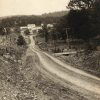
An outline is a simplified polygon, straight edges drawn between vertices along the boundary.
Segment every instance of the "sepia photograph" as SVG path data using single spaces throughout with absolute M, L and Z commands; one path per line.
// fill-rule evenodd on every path
M 100 0 L 0 0 L 0 100 L 100 100 Z

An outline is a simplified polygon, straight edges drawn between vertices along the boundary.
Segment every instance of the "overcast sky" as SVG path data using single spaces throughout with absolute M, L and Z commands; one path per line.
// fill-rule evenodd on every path
M 39 15 L 43 13 L 46 13 L 56 11 L 66 10 L 66 5 L 68 4 L 69 0 L 0 0 L 0 16 L 4 16 L 15 15 L 30 15 L 34 14 Z

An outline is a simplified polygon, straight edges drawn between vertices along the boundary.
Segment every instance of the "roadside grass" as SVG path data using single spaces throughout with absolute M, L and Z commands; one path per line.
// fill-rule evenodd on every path
M 67 43 L 64 42 L 66 41 L 62 41 L 58 40 L 55 44 L 53 40 L 49 40 L 48 43 L 46 43 L 44 38 L 39 36 L 36 37 L 36 42 L 40 49 L 45 50 L 43 51 L 48 51 L 52 53 L 57 52 L 61 52 L 65 49 L 67 49 Z
M 68 88 L 61 85 L 57 82 L 55 82 L 47 77 L 48 76 L 43 75 L 43 73 L 39 71 L 37 67 L 36 68 L 36 63 L 39 63 L 39 60 L 35 53 L 34 53 L 28 49 L 28 51 L 26 48 L 22 47 L 15 47 L 11 50 L 13 50 L 15 56 L 12 60 L 9 58 L 13 55 L 11 51 L 11 54 L 9 49 L 7 52 L 10 53 L 10 57 L 6 58 L 7 57 L 1 56 L 0 58 L 3 60 L 0 60 L 0 95 L 0 99 L 13 100 L 75 100 L 73 99 L 80 100 L 88 100 L 80 93 L 78 93 L 78 92 Z M 22 63 L 16 62 L 14 61 L 16 58 L 21 59 Z M 6 52 L 5 53 L 6 55 Z
M 38 100 L 73 100 L 75 98 L 78 100 L 88 100 L 80 93 L 78 93 L 78 92 L 68 88 L 69 87 L 64 87 L 57 82 L 56 82 L 52 80 L 48 77 L 43 74 L 36 66 L 36 62 L 37 63 L 39 64 L 39 60 L 36 54 L 34 52 L 33 54 L 35 55 L 31 55 L 31 52 L 27 57 L 25 61 L 24 66 L 21 67 L 21 71 L 29 84 L 30 88 L 29 86 L 28 91 L 32 91 L 30 90 L 34 89 L 35 95 L 35 96 L 37 99 Z M 24 96 L 24 100 L 28 100 L 25 98 Z M 28 84 L 24 85 L 27 87 L 26 85 Z M 29 99 L 32 100 L 34 99 Z
M 47 45 L 45 42 L 43 37 L 37 36 L 36 41 L 38 41 L 38 43 L 42 43 L 37 45 L 41 48 L 39 49 L 41 49 L 46 52 L 52 54 L 59 59 L 72 66 L 72 67 L 76 67 L 77 68 L 85 71 L 89 73 L 98 76 L 96 77 L 100 77 L 100 52 L 95 51 L 87 52 L 89 51 L 84 51 L 84 48 L 82 52 L 77 52 L 76 54 L 62 55 L 58 56 L 54 55 L 55 49 L 54 45 L 52 43 L 50 46 L 49 42 Z M 67 51 L 67 44 L 63 42 L 61 43 L 56 44 L 56 49 L 57 51 L 59 47 L 59 52 L 55 51 L 58 53 L 63 51 L 62 50 L 66 49 Z M 79 51 L 82 49 L 77 50 Z M 75 51 L 73 48 L 72 51 L 74 50 Z M 70 50 L 71 52 L 71 49 Z
M 94 51 L 90 52 L 92 53 L 84 53 L 86 52 L 74 54 L 65 56 L 64 55 L 60 56 L 57 57 L 56 55 L 56 57 L 61 60 L 70 65 L 73 67 L 83 70 L 89 73 L 98 77 L 100 77 L 100 52 Z

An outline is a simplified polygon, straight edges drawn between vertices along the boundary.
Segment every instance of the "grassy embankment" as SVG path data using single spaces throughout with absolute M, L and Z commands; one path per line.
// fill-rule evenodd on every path
M 20 47 L 16 45 L 16 41 L 15 43 L 13 42 L 14 44 L 9 46 L 11 47 L 10 50 L 5 51 L 3 55 L 0 56 L 0 99 L 15 100 L 67 100 L 65 99 L 70 100 L 76 99 L 79 100 L 88 100 L 82 96 L 82 94 L 67 87 L 62 86 L 58 83 L 53 81 L 42 73 L 41 72 L 38 68 L 37 69 L 36 63 L 40 64 L 38 58 L 35 53 L 34 53 L 28 49 L 26 53 L 26 48 L 23 46 Z M 10 52 L 13 47 L 13 52 Z M 10 47 L 8 46 L 6 45 L 6 47 Z
M 95 51 L 87 52 L 89 51 L 84 51 L 82 52 L 78 52 L 77 54 L 65 55 L 56 56 L 57 58 L 72 66 L 85 71 L 89 73 L 98 76 L 96 77 L 100 77 L 100 53 L 99 51 Z M 39 36 L 36 38 L 36 41 L 39 41 L 37 42 L 42 44 L 39 44 L 39 47 L 43 50 L 48 51 L 46 52 L 51 52 L 51 54 L 53 54 L 52 50 L 55 49 L 54 45 L 53 44 L 51 45 L 47 44 L 44 42 L 44 38 L 43 38 Z M 55 46 L 57 47 L 55 48 L 60 48 L 62 51 L 63 47 L 64 49 L 68 47 L 67 46 L 66 43 L 59 43 Z M 83 47 L 81 43 L 81 46 L 84 50 L 84 45 Z M 80 51 L 78 49 L 76 50 Z M 76 46 L 78 47 L 78 45 Z

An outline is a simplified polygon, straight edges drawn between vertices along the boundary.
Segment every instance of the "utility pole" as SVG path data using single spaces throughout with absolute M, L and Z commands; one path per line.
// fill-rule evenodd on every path
M 5 41 L 6 50 L 6 54 L 7 52 L 7 44 L 8 46 L 7 39 L 7 29 L 5 27 L 4 29 L 6 36 L 6 41 L 5 39 L 6 43 Z
M 66 36 L 66 42 L 69 50 L 70 43 L 69 45 L 69 40 L 68 29 L 70 28 L 66 28 L 66 34 L 67 38 Z

